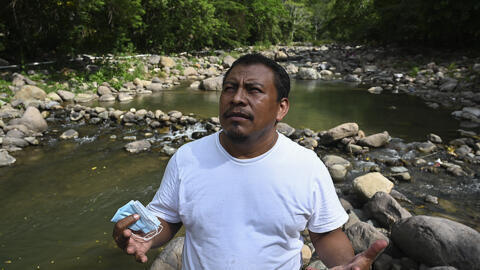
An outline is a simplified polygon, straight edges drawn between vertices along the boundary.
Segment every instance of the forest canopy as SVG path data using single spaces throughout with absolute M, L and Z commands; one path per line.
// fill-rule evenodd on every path
M 40 1 L 7 0 L 0 13 L 0 57 L 14 61 L 42 58 L 46 56 L 71 55 L 78 53 L 94 53 L 145 52 L 168 53 L 202 49 L 206 47 L 218 49 L 247 45 L 288 44 L 292 42 L 313 42 L 332 41 L 392 43 L 438 47 L 472 47 L 480 45 L 480 1 L 474 0 L 455 1 L 451 0 L 237 0 L 53 0 Z

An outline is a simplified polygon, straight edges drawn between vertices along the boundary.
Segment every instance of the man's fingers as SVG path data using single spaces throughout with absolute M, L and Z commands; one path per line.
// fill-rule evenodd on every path
M 385 240 L 377 240 L 365 251 L 363 252 L 363 256 L 364 256 L 369 260 L 373 262 L 379 253 L 388 246 L 388 242 Z
M 135 255 L 136 261 L 142 263 L 146 263 L 148 259 L 146 255 L 142 253 L 143 254 L 137 254 Z
M 118 231 L 122 231 L 126 229 L 129 226 L 135 223 L 140 217 L 138 214 L 134 214 L 129 216 L 121 220 L 116 223 L 115 227 Z

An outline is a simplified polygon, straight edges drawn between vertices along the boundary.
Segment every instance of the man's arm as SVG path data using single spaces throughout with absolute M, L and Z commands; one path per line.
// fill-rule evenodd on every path
M 138 239 L 132 236 L 132 231 L 128 227 L 139 219 L 139 214 L 135 214 L 127 217 L 117 222 L 114 227 L 113 233 L 113 237 L 118 246 L 128 254 L 133 255 L 138 262 L 145 263 L 148 259 L 146 255 L 147 251 L 151 248 L 158 247 L 168 242 L 178 231 L 182 225 L 182 223 L 169 223 L 164 220 L 159 218 L 160 221 L 163 227 L 162 231 L 151 240 L 146 242 Z
M 340 227 L 332 231 L 324 233 L 317 233 L 309 231 L 309 235 L 317 253 L 323 263 L 328 267 L 346 264 L 351 261 L 355 257 L 354 252 L 351 244 L 349 240 Z
M 350 241 L 340 228 L 326 233 L 319 233 L 309 232 L 313 244 L 321 260 L 327 267 L 332 268 L 329 270 L 368 270 L 380 252 L 387 247 L 388 242 L 384 240 L 378 240 L 371 245 L 367 250 L 354 256 L 354 252 Z M 316 270 L 310 267 L 306 270 Z

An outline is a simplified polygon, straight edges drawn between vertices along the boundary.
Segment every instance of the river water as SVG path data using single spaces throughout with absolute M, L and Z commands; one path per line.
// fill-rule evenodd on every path
M 0 168 L 0 213 L 4 216 L 0 220 L 0 269 L 148 269 L 149 264 L 141 265 L 115 247 L 111 234 L 113 224 L 109 222 L 116 209 L 132 199 L 137 199 L 146 204 L 153 196 L 160 183 L 168 158 L 155 149 L 149 152 L 133 155 L 123 150 L 124 143 L 120 138 L 131 133 L 142 139 L 142 134 L 131 128 L 123 127 L 78 125 L 49 123 L 49 130 L 38 147 L 29 147 L 13 155 L 18 159 L 14 166 Z M 344 122 L 357 122 L 367 134 L 388 130 L 392 136 L 411 141 L 424 141 L 427 134 L 433 132 L 447 139 L 454 137 L 459 123 L 449 116 L 450 111 L 442 109 L 433 110 L 414 97 L 388 94 L 373 95 L 348 84 L 295 81 L 291 94 L 291 109 L 285 121 L 296 128 L 308 127 L 314 130 L 327 129 Z M 110 105 L 122 109 L 137 108 L 160 109 L 166 112 L 173 109 L 203 117 L 216 116 L 219 94 L 215 92 L 202 92 L 188 89 L 182 84 L 176 89 L 138 98 L 129 103 Z M 471 186 L 457 188 L 455 196 L 441 202 L 449 204 L 449 210 L 436 210 L 478 228 L 480 204 L 478 197 L 478 187 L 472 194 Z M 79 139 L 68 141 L 55 139 L 67 128 L 75 128 L 80 134 Z M 426 189 L 432 184 L 427 181 L 404 187 L 406 193 L 418 187 Z M 436 209 L 421 208 L 419 212 L 434 213 Z M 158 251 L 151 251 L 148 256 L 152 261 Z M 115 135 L 120 139 L 112 140 L 110 135 Z M 466 204 L 462 197 L 471 201 Z M 442 185 L 453 185 L 447 181 Z M 474 218 L 470 223 L 468 217 Z

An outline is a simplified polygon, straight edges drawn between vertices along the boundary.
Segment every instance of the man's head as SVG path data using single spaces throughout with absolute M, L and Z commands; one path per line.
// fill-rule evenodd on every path
M 224 84 L 226 79 L 233 68 L 238 65 L 246 65 L 261 64 L 269 68 L 273 72 L 274 76 L 274 82 L 277 92 L 277 101 L 279 101 L 283 98 L 288 98 L 290 90 L 290 78 L 288 74 L 283 67 L 274 61 L 260 54 L 247 54 L 237 59 L 226 73 L 223 80 Z
M 284 69 L 273 61 L 260 55 L 247 55 L 238 59 L 227 72 L 224 79 L 222 92 L 220 98 L 219 111 L 220 121 L 225 135 L 232 140 L 238 141 L 255 140 L 260 140 L 276 135 L 275 124 L 279 121 L 281 121 L 288 111 L 289 103 L 287 98 L 290 86 L 289 78 Z

